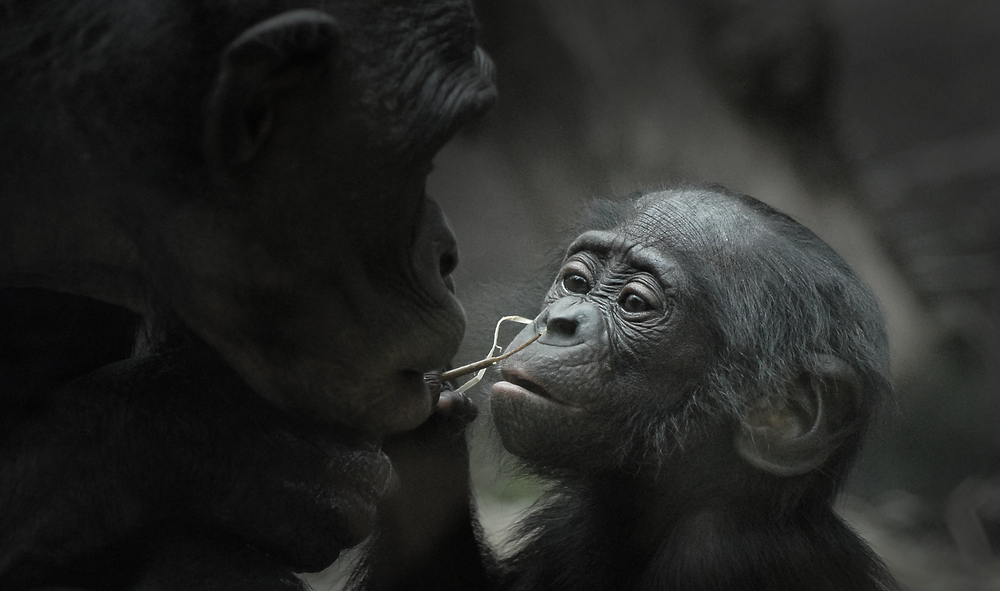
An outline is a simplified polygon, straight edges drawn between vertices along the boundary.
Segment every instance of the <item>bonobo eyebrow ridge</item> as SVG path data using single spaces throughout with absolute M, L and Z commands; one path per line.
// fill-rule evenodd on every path
M 567 250 L 567 257 L 585 250 L 595 252 L 605 255 L 612 251 L 616 247 L 616 243 L 620 243 L 623 247 L 623 241 L 615 233 L 602 231 L 589 231 L 581 235 L 575 240 L 571 244 Z
M 620 233 L 608 231 L 596 230 L 583 233 L 572 243 L 567 251 L 567 257 L 583 251 L 595 252 L 605 258 L 615 251 L 622 253 L 624 262 L 634 269 L 649 273 L 655 277 L 663 286 L 668 287 L 675 285 L 679 268 L 676 262 L 669 258 L 663 256 L 659 249 L 647 247 L 638 242 L 625 240 Z

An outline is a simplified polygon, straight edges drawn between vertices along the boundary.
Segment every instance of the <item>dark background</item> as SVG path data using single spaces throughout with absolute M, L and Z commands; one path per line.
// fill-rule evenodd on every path
M 634 190 L 679 181 L 715 181 L 774 204 L 817 231 L 853 265 L 882 299 L 890 327 L 899 404 L 873 435 L 841 506 L 844 515 L 867 536 L 910 589 L 1000 589 L 1000 246 L 1000 3 L 990 0 L 939 1 L 787 0 L 478 0 L 483 45 L 497 63 L 501 100 L 486 121 L 457 138 L 438 157 L 428 190 L 444 204 L 459 239 L 462 258 L 456 278 L 471 321 L 461 362 L 485 355 L 497 317 L 507 314 L 535 315 L 539 286 L 548 282 L 546 267 L 581 203 L 594 196 L 622 196 Z M 479 502 L 493 532 L 533 498 L 533 484 L 511 476 L 485 427 L 474 441 Z

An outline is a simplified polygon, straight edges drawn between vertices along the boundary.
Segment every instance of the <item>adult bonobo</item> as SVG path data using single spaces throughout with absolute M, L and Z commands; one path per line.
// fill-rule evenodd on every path
M 540 508 L 521 523 L 522 547 L 505 563 L 505 590 L 669 589 L 674 590 L 883 590 L 896 588 L 871 550 L 833 512 L 830 506 L 853 460 L 873 411 L 890 396 L 887 338 L 877 301 L 837 254 L 806 228 L 757 200 L 712 186 L 692 186 L 641 195 L 620 205 L 609 204 L 571 245 L 539 316 L 509 345 L 513 348 L 543 330 L 540 340 L 502 363 L 502 379 L 493 388 L 490 407 L 503 444 L 538 473 L 556 481 Z
M 390 471 L 373 438 L 419 425 L 430 414 L 435 400 L 422 375 L 445 365 L 459 345 L 465 322 L 448 277 L 456 262 L 455 242 L 439 207 L 423 191 L 433 155 L 458 127 L 482 113 L 496 96 L 488 60 L 475 45 L 475 24 L 467 0 L 389 1 L 343 0 L 247 1 L 1 0 L 0 10 L 0 269 L 5 319 L 14 318 L 46 290 L 70 293 L 80 315 L 88 314 L 85 296 L 121 307 L 113 335 L 39 333 L 82 349 L 100 341 L 102 353 L 88 363 L 40 363 L 35 367 L 72 367 L 58 383 L 30 391 L 4 391 L 0 462 L 0 588 L 55 584 L 117 588 L 135 584 L 211 586 L 219 564 L 239 563 L 232 571 L 257 573 L 225 584 L 235 588 L 294 588 L 287 569 L 320 569 L 366 534 Z M 122 361 L 121 324 L 138 323 L 140 314 L 146 327 L 137 355 Z M 4 342 L 3 351 L 19 351 L 33 343 Z M 33 339 L 30 328 L 0 336 Z M 38 347 L 68 356 L 73 346 Z M 59 310 L 59 298 L 45 295 L 45 305 Z

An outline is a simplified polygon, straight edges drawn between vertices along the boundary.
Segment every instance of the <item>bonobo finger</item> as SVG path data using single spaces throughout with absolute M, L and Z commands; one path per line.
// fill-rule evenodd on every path
M 432 404 L 437 404 L 443 387 L 443 383 L 441 379 L 442 371 L 438 370 L 427 372 L 424 375 L 424 381 L 428 388 L 431 396 Z
M 469 396 L 463 393 L 449 390 L 442 391 L 435 407 L 435 412 L 450 418 L 460 420 L 465 423 L 470 422 L 476 418 L 478 414 L 478 408 Z

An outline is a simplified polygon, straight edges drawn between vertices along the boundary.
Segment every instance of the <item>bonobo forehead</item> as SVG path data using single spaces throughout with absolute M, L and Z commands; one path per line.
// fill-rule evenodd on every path
M 680 189 L 646 194 L 636 200 L 634 212 L 617 230 L 627 241 L 659 246 L 665 249 L 706 255 L 738 252 L 754 245 L 770 233 L 762 231 L 763 223 L 757 214 L 734 196 L 707 189 Z

